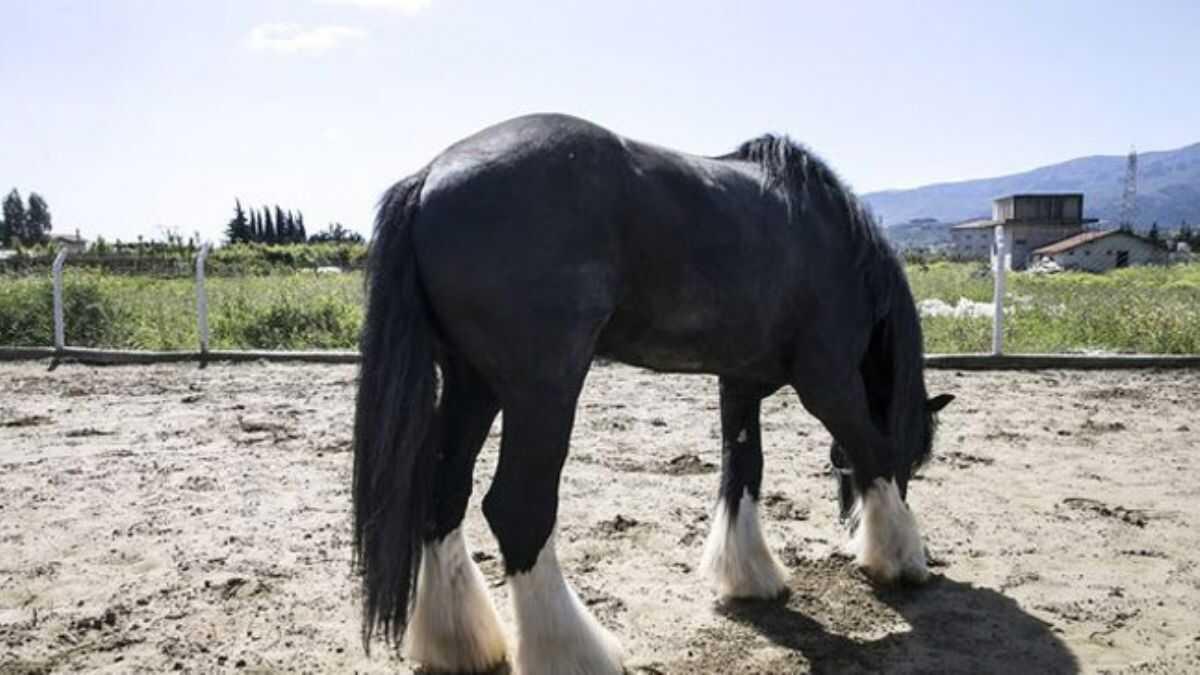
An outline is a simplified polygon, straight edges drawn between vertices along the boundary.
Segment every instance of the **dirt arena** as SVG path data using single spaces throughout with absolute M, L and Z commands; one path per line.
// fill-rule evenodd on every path
M 624 641 L 631 673 L 970 672 L 1108 672 L 1175 673 L 1200 671 L 1200 372 L 929 373 L 930 391 L 959 397 L 944 414 L 934 460 L 911 488 L 910 501 L 927 535 L 936 577 L 924 589 L 875 592 L 839 555 L 833 484 L 827 473 L 827 433 L 784 391 L 764 404 L 765 532 L 792 575 L 787 601 L 720 605 L 695 571 L 716 489 L 719 448 L 716 382 L 713 378 L 659 375 L 621 366 L 594 367 L 582 398 L 561 496 L 559 551 L 568 576 L 592 611 Z M 0 364 L 0 673 L 92 671 L 408 672 L 408 665 L 381 646 L 367 659 L 361 647 L 349 547 L 349 436 L 355 376 L 354 367 L 247 364 L 100 368 L 67 364 L 49 372 L 45 363 Z M 497 547 L 476 507 L 467 521 L 468 536 L 510 630 L 511 616 Z M 476 506 L 495 464 L 499 419 L 477 470 Z

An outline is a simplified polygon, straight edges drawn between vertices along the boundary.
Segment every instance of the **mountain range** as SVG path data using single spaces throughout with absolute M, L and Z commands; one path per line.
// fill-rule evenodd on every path
M 863 198 L 886 228 L 923 219 L 934 219 L 943 223 L 954 223 L 977 217 L 991 217 L 991 199 L 1015 193 L 1046 192 L 1079 192 L 1084 194 L 1085 216 L 1115 223 L 1120 213 L 1127 161 L 1126 156 L 1088 156 L 1005 176 L 937 184 L 904 190 L 889 190 L 864 194 Z M 1200 222 L 1200 142 L 1174 150 L 1138 153 L 1136 229 L 1146 230 L 1156 221 L 1162 229 L 1176 229 L 1182 221 L 1194 225 Z

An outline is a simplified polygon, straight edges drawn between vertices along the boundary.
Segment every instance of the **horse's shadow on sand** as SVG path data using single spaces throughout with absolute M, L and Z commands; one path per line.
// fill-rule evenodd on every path
M 788 673 L 806 668 L 817 673 L 873 672 L 970 673 L 1004 672 L 1079 673 L 1078 660 L 1047 623 L 1027 613 L 1012 599 L 996 591 L 936 575 L 924 587 L 864 591 L 865 582 L 860 581 L 824 592 L 800 581 L 806 587 L 797 591 L 795 582 L 788 597 L 777 601 L 731 602 L 718 605 L 718 611 L 731 620 L 748 626 L 775 644 L 792 652 L 775 666 Z M 873 631 L 869 617 L 886 622 L 893 611 L 912 629 L 893 631 L 879 638 L 853 638 L 838 633 L 880 633 L 881 625 Z M 826 619 L 836 632 L 832 632 L 814 617 Z M 871 604 L 882 604 L 872 613 Z
M 1054 633 L 1051 625 L 1024 611 L 1017 602 L 999 592 L 936 575 L 921 588 L 873 589 L 850 565 L 831 559 L 801 563 L 793 572 L 787 597 L 772 601 L 737 601 L 718 603 L 716 611 L 734 624 L 745 626 L 786 651 L 766 660 L 756 653 L 756 641 L 744 632 L 719 627 L 708 632 L 695 647 L 698 653 L 682 662 L 630 666 L 626 675 L 743 672 L 766 673 L 1080 673 L 1080 666 L 1075 656 Z M 507 663 L 489 675 L 514 675 Z M 417 669 L 420 675 L 432 675 L 435 671 Z M 878 634 L 883 637 L 849 637 Z

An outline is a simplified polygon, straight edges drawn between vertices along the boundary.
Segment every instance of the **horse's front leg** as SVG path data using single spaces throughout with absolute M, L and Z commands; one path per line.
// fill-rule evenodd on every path
M 873 581 L 886 584 L 900 580 L 921 583 L 929 579 L 924 547 L 915 517 L 906 504 L 897 486 L 893 467 L 897 453 L 895 441 L 878 430 L 872 420 L 863 381 L 856 371 L 839 377 L 828 374 L 798 378 L 795 386 L 804 406 L 825 425 L 836 441 L 831 456 L 839 473 L 840 496 L 845 517 L 845 507 L 851 493 L 856 500 L 848 518 L 853 530 L 846 551 L 855 557 L 857 564 Z M 838 467 L 839 460 L 849 467 Z
M 704 550 L 701 567 L 723 598 L 771 598 L 779 595 L 786 589 L 784 569 L 771 552 L 762 534 L 758 509 L 763 468 L 760 428 L 760 402 L 767 393 L 760 385 L 737 382 L 728 378 L 720 378 L 720 399 L 722 438 L 722 471 L 720 489 L 710 532 Z

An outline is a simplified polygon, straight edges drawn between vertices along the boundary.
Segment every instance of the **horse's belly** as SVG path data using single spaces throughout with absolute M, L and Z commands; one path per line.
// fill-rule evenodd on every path
M 632 365 L 667 372 L 693 373 L 698 372 L 715 372 L 719 365 L 718 360 L 691 345 L 674 342 L 669 343 L 653 340 L 621 340 L 602 337 L 597 346 L 597 355 Z
M 597 342 L 597 355 L 641 367 L 669 372 L 755 375 L 774 378 L 783 376 L 779 345 L 773 345 L 764 331 L 753 325 L 738 325 L 711 311 L 678 309 L 648 316 L 620 310 L 612 316 Z

